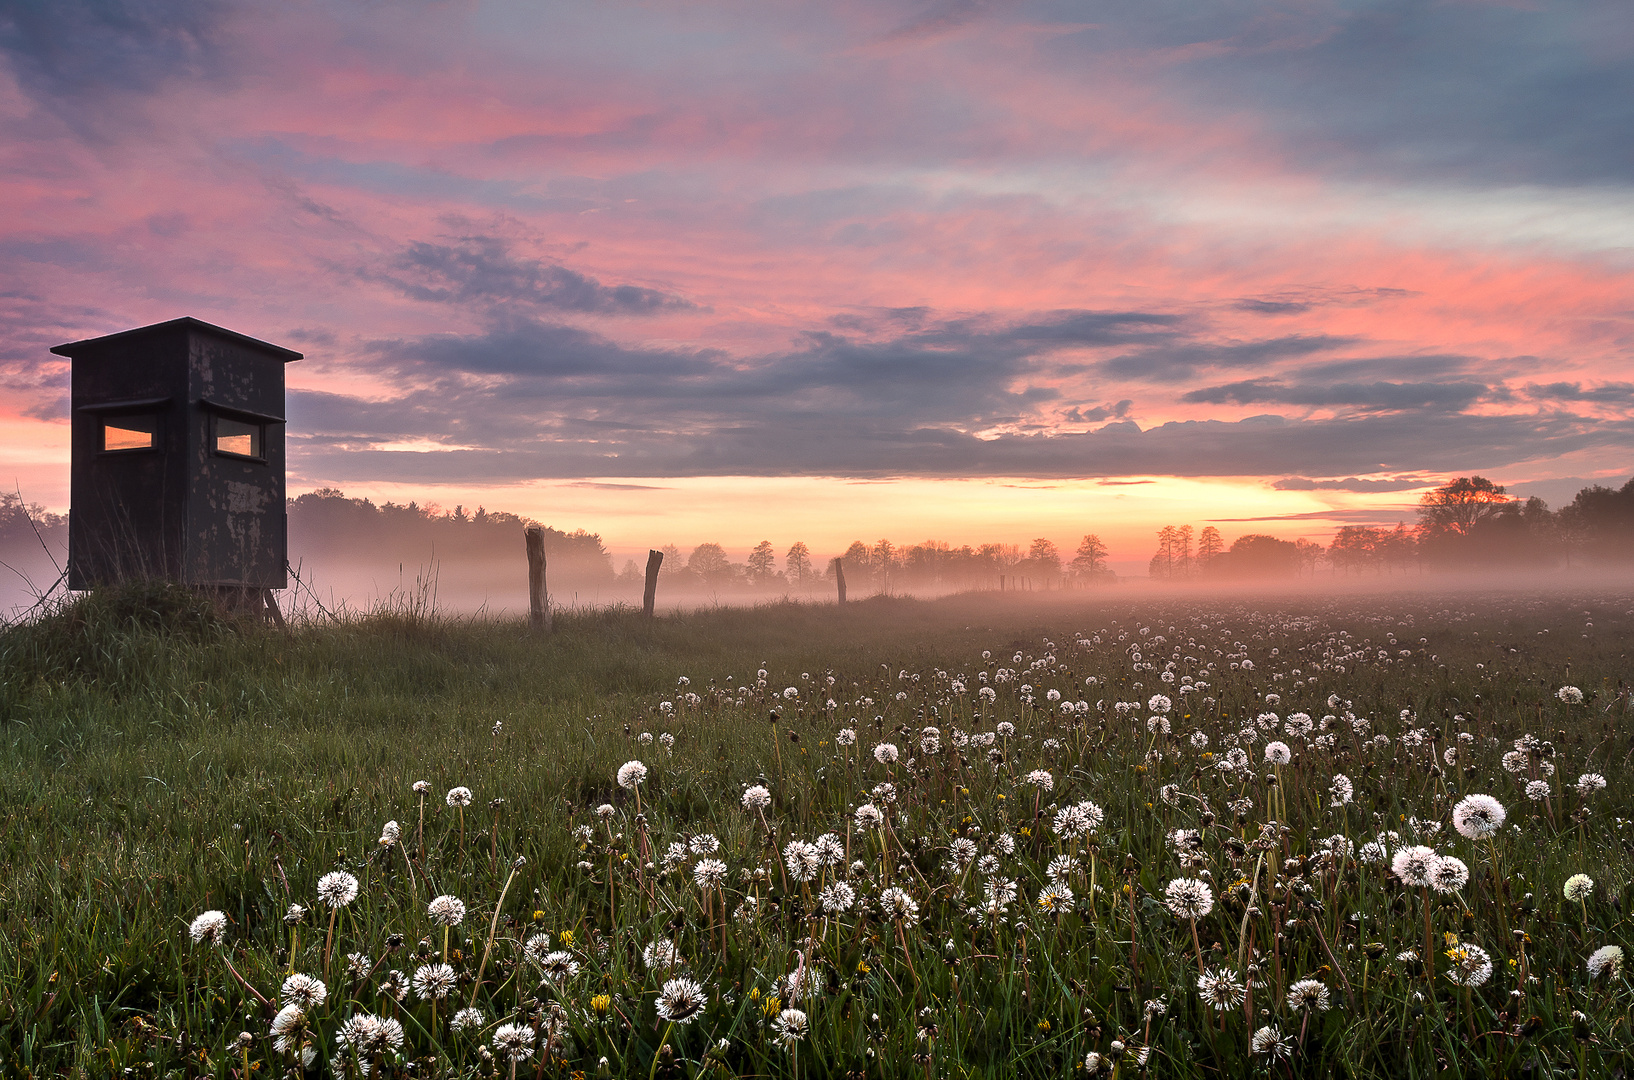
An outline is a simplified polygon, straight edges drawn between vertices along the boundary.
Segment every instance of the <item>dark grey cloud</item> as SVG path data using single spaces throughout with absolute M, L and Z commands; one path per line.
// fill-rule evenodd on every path
M 1288 514 L 1239 517 L 1222 517 L 1205 519 L 1214 522 L 1231 523 L 1294 521 L 1337 521 L 1355 525 L 1391 526 L 1397 521 L 1412 521 L 1416 515 L 1416 506 L 1402 505 L 1393 509 L 1388 507 L 1341 510 L 1323 510 Z
M 1488 386 L 1470 382 L 1444 383 L 1405 383 L 1389 382 L 1316 384 L 1310 383 L 1286 384 L 1270 378 L 1260 378 L 1193 390 L 1182 395 L 1180 401 L 1196 404 L 1252 404 L 1267 403 L 1322 407 L 1348 407 L 1367 410 L 1461 410 L 1489 395 Z
M 1133 403 L 1132 399 L 1123 399 L 1114 403 L 1087 408 L 1080 406 L 1074 407 L 1062 415 L 1062 419 L 1072 423 L 1097 423 L 1114 418 L 1122 418 L 1127 416 Z
M 1416 295 L 1413 291 L 1399 288 L 1369 288 L 1351 287 L 1338 289 L 1307 287 L 1285 290 L 1273 295 L 1241 298 L 1230 305 L 1236 310 L 1271 316 L 1301 314 L 1316 308 L 1336 306 L 1350 307 L 1365 306 L 1382 300 L 1400 298 Z
M 751 475 L 790 475 L 1071 478 L 1132 475 L 1220 476 L 1275 475 L 1292 459 L 1333 475 L 1411 469 L 1450 473 L 1499 469 L 1585 450 L 1634 452 L 1634 422 L 1589 425 L 1566 418 L 1454 415 L 1433 423 L 1406 414 L 1310 421 L 1263 416 L 1236 421 L 1171 422 L 1148 430 L 1120 422 L 1083 434 L 982 437 L 947 427 L 893 425 L 840 416 L 772 415 L 706 429 L 682 430 L 672 423 L 589 439 L 550 418 L 536 417 L 506 445 L 428 453 L 377 450 L 312 440 L 300 430 L 315 412 L 303 395 L 291 395 L 291 433 L 296 471 L 339 480 L 503 481 L 533 477 Z M 372 402 L 342 401 L 349 424 L 374 426 Z M 435 411 L 427 401 L 412 406 L 418 413 Z
M 0 0 L 0 55 L 29 95 L 85 132 L 122 127 L 129 120 L 125 106 L 171 79 L 230 76 L 231 65 L 225 63 L 221 47 L 229 5 L 223 0 Z
M 1383 0 L 1298 6 L 1272 0 L 1218 5 L 1166 0 L 1133 6 L 1101 2 L 1049 4 L 1051 10 L 1095 25 L 1072 41 L 1060 43 L 1064 62 L 1115 49 L 1161 49 L 1171 60 L 1161 74 L 1169 91 L 1196 109 L 1232 115 L 1245 108 L 1257 112 L 1260 123 L 1283 136 L 1285 152 L 1323 171 L 1452 179 L 1481 185 L 1626 183 L 1634 178 L 1634 142 L 1613 134 L 1634 131 L 1634 40 L 1627 6 L 1619 0 L 1555 0 L 1538 4 Z
M 873 341 L 825 331 L 808 334 L 791 350 L 744 359 L 716 352 L 621 344 L 576 328 L 532 321 L 510 322 L 480 333 L 370 342 L 361 362 L 405 388 L 394 400 L 372 401 L 302 390 L 290 394 L 291 437 L 298 469 L 337 479 L 505 480 L 526 477 L 622 477 L 754 474 L 1088 477 L 1285 475 L 1290 460 L 1315 477 L 1486 470 L 1592 449 L 1634 450 L 1634 421 L 1588 421 L 1555 410 L 1539 415 L 1469 415 L 1456 410 L 1485 389 L 1475 384 L 1368 384 L 1304 387 L 1250 381 L 1232 399 L 1276 397 L 1344 406 L 1330 419 L 1293 419 L 1268 414 L 1231 422 L 1203 420 L 1140 428 L 1123 402 L 1089 407 L 1117 417 L 1096 430 L 1057 434 L 1043 428 L 1040 414 L 1062 412 L 1055 364 L 1078 349 L 1173 339 L 1176 348 L 1198 328 L 1150 313 L 1069 311 L 1010 321 L 988 318 L 926 319 L 914 329 Z M 436 439 L 449 449 L 428 453 L 375 449 L 396 440 Z M 1339 489 L 1350 481 L 1312 481 L 1317 488 Z
M 1536 399 L 1569 402 L 1579 402 L 1624 405 L 1634 404 L 1634 383 L 1621 382 L 1607 383 L 1586 388 L 1579 382 L 1556 382 L 1548 384 L 1527 384 L 1524 389 L 1526 396 Z
M 809 332 L 789 351 L 738 362 L 718 351 L 626 346 L 579 328 L 533 320 L 510 320 L 478 335 L 437 335 L 369 343 L 365 349 L 375 364 L 413 385 L 438 384 L 438 393 L 458 393 L 463 376 L 507 376 L 506 399 L 548 409 L 594 409 L 597 416 L 659 413 L 678 422 L 735 422 L 733 418 L 765 409 L 787 417 L 822 418 L 833 415 L 976 427 L 1015 422 L 1061 393 L 1050 381 L 1052 356 L 1077 349 L 1115 346 L 1174 337 L 1179 319 L 1163 313 L 1060 311 L 1009 321 L 974 316 L 936 321 L 877 341 L 826 331 Z
M 680 297 L 655 289 L 632 285 L 608 285 L 572 269 L 513 253 L 513 242 L 501 236 L 473 235 L 454 238 L 444 242 L 415 241 L 391 259 L 385 269 L 364 268 L 360 276 L 388 284 L 412 299 L 437 303 L 544 312 L 565 312 L 611 315 L 647 315 L 667 310 L 692 309 L 696 306 Z
M 1174 339 L 1099 362 L 1094 369 L 1107 376 L 1122 379 L 1129 378 L 1168 383 L 1185 381 L 1199 371 L 1209 369 L 1260 368 L 1282 361 L 1302 358 L 1355 345 L 1359 339 L 1332 335 L 1290 335 L 1271 339 L 1241 342 L 1213 343 Z
M 1378 480 L 1360 479 L 1353 476 L 1342 479 L 1330 479 L 1318 480 L 1301 477 L 1289 477 L 1277 480 L 1271 485 L 1274 490 L 1285 491 L 1337 491 L 1360 492 L 1385 492 L 1414 489 L 1424 487 L 1426 483 L 1423 479 L 1405 478 Z

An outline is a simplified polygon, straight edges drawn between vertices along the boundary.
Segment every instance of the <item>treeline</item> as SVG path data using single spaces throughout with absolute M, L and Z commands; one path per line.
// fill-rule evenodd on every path
M 1239 537 L 1227 547 L 1218 529 L 1209 526 L 1194 534 L 1191 526 L 1167 526 L 1158 532 L 1158 546 L 1148 565 L 1151 577 L 1168 579 L 1254 577 L 1291 577 L 1325 571 L 1335 574 L 1387 574 L 1429 569 L 1522 568 L 1541 569 L 1577 565 L 1634 563 L 1634 477 L 1618 489 L 1595 485 L 1580 490 L 1570 504 L 1552 513 L 1542 499 L 1509 497 L 1503 486 L 1476 475 L 1457 478 L 1421 496 L 1415 527 L 1399 521 L 1394 527 L 1342 526 L 1327 547 L 1302 539 L 1292 542 L 1257 533 Z
M 522 558 L 522 529 L 538 523 L 511 513 L 491 511 L 479 506 L 473 513 L 460 504 L 449 511 L 434 504 L 384 502 L 380 506 L 365 498 L 349 498 L 337 489 L 325 488 L 288 500 L 288 516 L 291 559 L 312 559 L 323 564 L 364 564 L 380 567 L 402 565 L 410 570 L 433 565 L 443 568 L 476 565 L 502 567 L 514 576 Z M 612 562 L 598 535 L 582 531 L 566 532 L 546 526 L 542 528 L 552 589 L 605 587 L 615 581 Z
M 1110 579 L 1106 547 L 1096 535 L 1086 535 L 1068 559 L 1051 539 L 1037 538 L 1028 546 L 996 543 L 956 546 L 934 539 L 902 548 L 886 538 L 870 544 L 857 540 L 839 554 L 849 590 L 855 594 L 996 588 L 1003 577 L 1009 587 L 1043 589 Z M 734 563 L 720 544 L 704 542 L 685 554 L 674 545 L 665 546 L 659 579 L 671 588 L 731 591 L 737 590 L 798 591 L 832 587 L 834 580 L 833 557 L 817 558 L 805 542 L 795 542 L 780 555 L 771 541 L 761 541 L 742 563 Z M 619 575 L 620 582 L 633 585 L 641 581 L 643 570 L 630 559 Z

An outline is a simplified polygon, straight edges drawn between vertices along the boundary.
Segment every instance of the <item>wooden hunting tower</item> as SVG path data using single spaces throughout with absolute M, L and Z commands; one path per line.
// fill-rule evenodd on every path
M 68 584 L 73 590 L 136 577 L 160 577 L 260 599 L 265 590 L 287 587 L 285 476 L 285 364 L 303 358 L 301 354 L 191 318 L 180 319 L 54 347 L 51 352 L 71 359 L 71 503 Z

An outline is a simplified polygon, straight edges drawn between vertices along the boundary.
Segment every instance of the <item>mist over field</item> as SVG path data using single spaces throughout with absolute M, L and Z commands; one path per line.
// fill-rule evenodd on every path
M 719 542 L 663 547 L 655 601 L 663 609 L 753 605 L 778 600 L 837 602 L 836 559 L 843 573 L 848 601 L 883 596 L 935 597 L 964 592 L 993 592 L 1029 602 L 1110 590 L 1136 595 L 1175 593 L 1370 593 L 1431 590 L 1500 591 L 1604 585 L 1634 577 L 1634 479 L 1619 488 L 1584 487 L 1562 510 L 1552 512 L 1541 499 L 1510 497 L 1499 484 L 1462 477 L 1422 495 L 1413 527 L 1341 526 L 1326 545 L 1247 531 L 1228 539 L 1217 526 L 1167 525 L 1156 532 L 1155 551 L 1143 566 L 1126 558 L 1116 565 L 1097 534 L 1085 534 L 1074 549 L 1040 537 L 1028 543 L 855 542 L 834 552 L 814 551 L 802 541 L 756 543 L 739 559 Z M 311 615 L 409 607 L 500 617 L 522 614 L 528 606 L 523 530 L 534 522 L 509 512 L 372 501 L 324 488 L 289 500 L 290 588 L 283 593 L 286 608 Z M 558 609 L 639 606 L 644 598 L 646 552 L 615 556 L 596 533 L 544 528 L 548 593 Z M 67 556 L 67 519 L 10 495 L 0 507 L 0 611 L 22 612 L 52 586 Z

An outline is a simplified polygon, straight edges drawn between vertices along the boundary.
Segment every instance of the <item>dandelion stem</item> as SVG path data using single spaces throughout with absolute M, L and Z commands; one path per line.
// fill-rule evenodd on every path
M 331 955 L 335 923 L 338 913 L 338 907 L 331 907 L 331 915 L 329 923 L 324 954 L 324 965 L 325 981 L 329 978 Z
M 500 894 L 490 925 L 490 932 L 473 986 L 469 1007 L 474 1007 L 476 998 L 497 931 L 497 925 L 503 906 L 505 896 L 521 865 L 521 859 L 514 861 Z
M 655 1050 L 648 1080 L 653 1080 L 662 1051 L 674 1027 L 674 1023 L 672 1020 L 666 1027 L 662 1038 L 659 1045 Z

